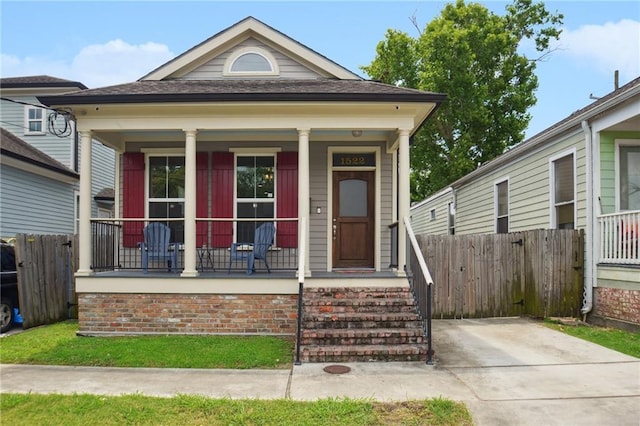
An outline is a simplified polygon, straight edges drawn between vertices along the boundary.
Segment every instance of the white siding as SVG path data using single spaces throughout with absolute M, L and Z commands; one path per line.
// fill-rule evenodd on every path
M 254 38 L 250 38 L 212 59 L 180 78 L 186 80 L 211 80 L 234 77 L 223 76 L 223 68 L 226 60 L 236 51 L 248 47 L 259 47 L 269 52 L 275 59 L 278 65 L 280 73 L 279 77 L 277 76 L 265 76 L 260 78 L 277 78 L 300 79 L 315 79 L 320 77 L 319 74 L 306 67 L 298 62 Z M 259 78 L 251 76 L 251 78 Z
M 0 185 L 0 237 L 10 237 L 18 233 L 49 234 L 68 234 L 74 232 L 74 192 L 78 185 L 63 183 L 32 174 L 2 164 L 0 172 L 2 179 Z

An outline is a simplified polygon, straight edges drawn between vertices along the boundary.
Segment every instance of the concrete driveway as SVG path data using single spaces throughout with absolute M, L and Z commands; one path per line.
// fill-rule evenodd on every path
M 475 421 L 479 425 L 640 425 L 640 359 L 628 356 L 547 328 L 538 322 L 522 319 L 438 320 L 433 324 L 434 346 L 437 361 L 436 370 L 446 371 L 455 376 L 474 396 L 463 399 L 472 413 Z

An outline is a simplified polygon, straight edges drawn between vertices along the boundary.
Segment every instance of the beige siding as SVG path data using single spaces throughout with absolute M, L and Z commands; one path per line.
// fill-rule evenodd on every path
M 179 79 L 190 80 L 210 80 L 226 78 L 231 78 L 228 76 L 223 76 L 223 70 L 225 62 L 236 50 L 251 47 L 259 47 L 269 52 L 275 59 L 278 65 L 280 73 L 279 76 L 265 76 L 260 78 L 276 78 L 299 79 L 315 79 L 321 76 L 287 56 L 254 38 L 250 38 L 219 55 L 183 76 Z
M 572 135 L 555 141 L 531 153 L 513 160 L 499 169 L 489 173 L 457 189 L 457 203 L 456 232 L 460 234 L 493 233 L 495 224 L 494 205 L 494 186 L 497 181 L 509 178 L 509 231 L 513 232 L 531 229 L 547 228 L 551 226 L 550 205 L 551 199 L 550 188 L 550 159 L 575 148 L 576 160 L 576 228 L 584 228 L 586 224 L 586 167 L 584 138 L 580 131 Z
M 327 226 L 327 215 L 331 215 L 331 206 L 328 200 L 327 185 L 327 150 L 328 144 L 324 143 L 319 143 L 311 141 L 310 146 L 310 189 L 311 204 L 310 223 L 309 229 L 310 231 L 310 269 L 324 271 L 327 269 L 327 249 L 328 239 Z M 316 207 L 321 207 L 321 214 L 316 213 Z
M 435 235 L 448 234 L 448 223 L 449 203 L 453 203 L 453 194 L 449 188 L 438 193 L 418 204 L 412 207 L 410 212 L 413 230 L 416 235 L 428 234 Z M 435 210 L 435 220 L 431 220 L 431 211 Z

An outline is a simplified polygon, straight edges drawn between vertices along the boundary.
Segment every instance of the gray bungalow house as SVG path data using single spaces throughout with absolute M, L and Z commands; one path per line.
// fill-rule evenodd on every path
M 411 208 L 412 223 L 416 234 L 478 234 L 513 232 L 537 229 L 582 229 L 585 233 L 585 272 L 583 312 L 593 321 L 611 322 L 637 329 L 640 324 L 640 253 L 639 249 L 640 211 L 640 78 L 636 78 L 501 155 Z
M 10 239 L 19 233 L 36 234 L 72 234 L 78 232 L 79 172 L 79 143 L 73 122 L 64 120 L 62 116 L 43 107 L 36 97 L 42 95 L 53 95 L 88 89 L 83 83 L 42 75 L 37 76 L 9 77 L 0 79 L 1 100 L 0 107 L 0 119 L 2 126 L 0 145 L 2 149 L 0 160 L 2 179 L 0 183 L 0 237 Z M 93 141 L 93 174 L 89 198 L 93 216 L 109 217 L 113 215 L 114 151 L 104 146 L 97 141 Z
M 132 83 L 39 98 L 44 104 L 73 111 L 80 135 L 83 159 L 92 157 L 90 141 L 94 138 L 117 151 L 115 197 L 117 215 L 109 221 L 92 218 L 89 203 L 80 205 L 80 263 L 76 278 L 81 333 L 240 333 L 295 334 L 300 282 L 308 289 L 407 288 L 405 273 L 407 231 L 403 220 L 409 213 L 409 139 L 434 112 L 446 95 L 384 85 L 361 77 L 251 16 L 216 34 Z M 151 223 L 162 223 L 170 241 L 161 243 L 159 258 L 150 248 Z M 81 195 L 89 192 L 90 168 L 81 168 Z M 275 236 L 261 231 L 263 224 L 274 224 Z

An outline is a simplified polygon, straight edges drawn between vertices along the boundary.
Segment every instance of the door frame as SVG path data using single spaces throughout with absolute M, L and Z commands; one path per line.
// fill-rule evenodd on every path
M 374 207 L 375 211 L 374 226 L 374 267 L 376 271 L 380 271 L 380 228 L 381 198 L 380 194 L 381 182 L 381 148 L 378 146 L 359 146 L 328 146 L 327 151 L 327 206 L 333 206 L 333 171 L 340 171 L 358 170 L 365 171 L 373 171 L 375 175 L 374 180 Z M 342 152 L 375 154 L 375 167 L 333 167 L 333 153 L 340 153 Z M 331 272 L 333 268 L 332 220 L 333 216 L 332 209 L 328 207 L 326 216 L 327 272 Z

